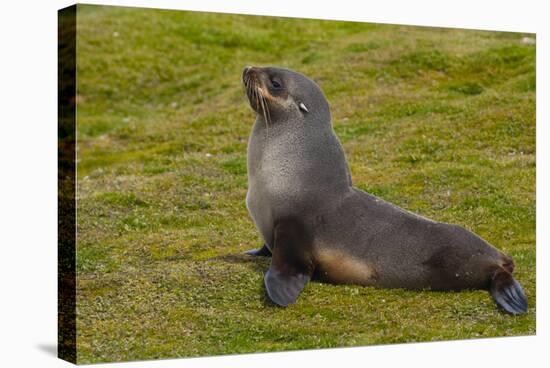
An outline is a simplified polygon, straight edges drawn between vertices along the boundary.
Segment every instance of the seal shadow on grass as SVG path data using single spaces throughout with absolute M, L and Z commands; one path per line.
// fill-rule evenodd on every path
M 245 254 L 228 254 L 210 258 L 213 260 L 217 260 L 228 263 L 233 264 L 240 264 L 244 265 L 252 270 L 256 272 L 265 272 L 269 266 L 270 258 L 264 257 L 258 257 L 252 256 Z
M 264 274 L 267 270 L 271 261 L 271 257 L 263 257 L 253 256 L 245 254 L 228 254 L 212 258 L 213 260 L 217 260 L 228 263 L 233 264 L 241 264 L 252 270 L 252 271 Z M 270 297 L 268 296 L 267 291 L 264 285 L 263 277 L 262 276 L 259 286 L 261 290 L 260 294 L 260 301 L 264 307 L 273 308 L 279 308 L 281 307 L 271 301 Z

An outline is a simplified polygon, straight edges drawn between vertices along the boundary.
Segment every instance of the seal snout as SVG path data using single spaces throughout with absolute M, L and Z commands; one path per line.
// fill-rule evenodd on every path
M 267 103 L 265 100 L 264 93 L 262 89 L 262 84 L 260 76 L 261 69 L 256 67 L 250 66 L 246 66 L 243 70 L 242 79 L 249 102 L 252 108 L 258 113 L 260 108 L 263 114 L 267 114 Z
M 250 66 L 246 66 L 243 70 L 242 77 L 243 82 L 246 86 L 252 75 L 251 75 L 254 68 L 255 67 Z
M 243 70 L 242 75 L 242 79 L 244 84 L 246 85 L 247 80 L 247 76 L 248 72 L 251 68 L 251 66 L 246 66 Z

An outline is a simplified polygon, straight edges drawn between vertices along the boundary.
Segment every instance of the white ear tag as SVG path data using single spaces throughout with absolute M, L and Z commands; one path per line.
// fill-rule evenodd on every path
M 309 112 L 307 108 L 304 103 L 301 102 L 299 105 L 299 108 L 304 111 L 307 112 Z

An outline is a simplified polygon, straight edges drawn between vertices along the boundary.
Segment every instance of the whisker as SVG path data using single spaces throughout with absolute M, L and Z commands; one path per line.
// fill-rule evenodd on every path
M 267 104 L 265 100 L 263 95 L 259 93 L 260 101 L 262 112 L 266 126 L 266 134 L 268 137 L 269 133 L 269 128 L 268 115 L 269 113 L 267 108 Z
M 260 96 L 259 92 L 257 88 L 257 84 L 256 83 L 254 89 L 255 97 L 256 107 L 257 109 L 261 109 L 262 108 L 260 100 Z M 259 111 L 257 112 L 263 116 L 263 110 Z
M 264 96 L 261 96 L 262 100 L 262 104 L 264 108 L 264 111 L 265 121 L 268 126 L 271 122 L 271 120 L 269 114 L 269 110 L 267 107 L 267 101 L 266 101 Z
M 270 111 L 269 111 L 267 102 L 266 98 L 262 96 L 263 98 L 264 103 L 266 107 L 267 116 L 267 120 L 270 125 L 271 123 Z

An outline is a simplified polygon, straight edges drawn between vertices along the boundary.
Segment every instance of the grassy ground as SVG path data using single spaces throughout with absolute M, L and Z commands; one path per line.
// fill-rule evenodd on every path
M 204 355 L 535 334 L 535 46 L 522 43 L 521 34 L 166 11 L 79 6 L 78 21 L 78 277 L 78 361 L 82 363 Z M 513 317 L 498 312 L 487 291 L 419 292 L 309 283 L 296 304 L 283 310 L 268 304 L 261 281 L 269 261 L 244 256 L 242 252 L 262 244 L 246 209 L 246 141 L 255 118 L 246 101 L 240 79 L 244 65 L 279 65 L 299 70 L 319 82 L 331 105 L 335 129 L 345 148 L 356 186 L 425 216 L 466 226 L 515 258 L 517 277 L 524 286 L 531 307 L 527 316 Z

